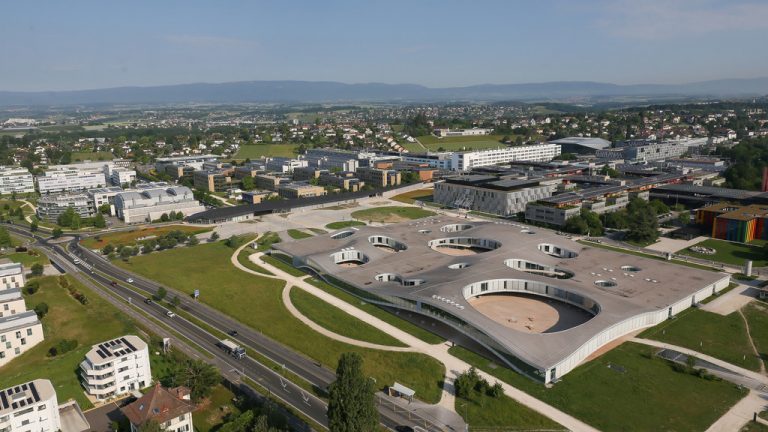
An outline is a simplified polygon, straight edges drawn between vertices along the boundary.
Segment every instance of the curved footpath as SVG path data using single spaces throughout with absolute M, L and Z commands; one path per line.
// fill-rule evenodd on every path
M 439 405 L 455 412 L 455 397 L 453 393 L 453 381 L 457 375 L 469 369 L 471 365 L 455 357 L 448 353 L 449 343 L 429 344 L 402 330 L 308 283 L 299 277 L 293 276 L 270 264 L 259 260 L 258 264 L 273 273 L 273 278 L 284 280 L 288 284 L 304 290 L 351 315 L 377 328 L 394 337 L 409 346 L 410 351 L 423 353 L 431 356 L 442 362 L 446 369 L 446 381 L 443 387 L 443 393 Z M 566 413 L 504 382 L 500 382 L 504 389 L 506 395 L 525 406 L 546 416 L 572 431 L 579 432 L 597 432 L 597 429 Z M 231 259 L 232 263 L 238 268 L 252 274 L 270 277 L 246 268 L 237 261 L 237 256 L 248 245 L 244 245 L 236 250 Z M 478 370 L 479 374 L 491 383 L 499 380 L 488 373 Z M 258 259 L 263 253 L 259 252 L 250 256 L 250 260 Z

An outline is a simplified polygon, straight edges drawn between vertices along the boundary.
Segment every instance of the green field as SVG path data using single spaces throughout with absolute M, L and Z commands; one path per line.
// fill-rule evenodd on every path
M 236 159 L 257 159 L 264 156 L 279 157 L 295 157 L 298 145 L 294 144 L 255 144 L 253 145 L 242 145 L 234 157 Z
M 129 262 L 115 262 L 120 266 L 191 295 L 195 289 L 201 289 L 200 300 L 218 309 L 245 324 L 332 368 L 336 367 L 339 355 L 344 352 L 353 351 L 361 353 L 365 361 L 365 373 L 375 378 L 380 387 L 390 384 L 395 380 L 415 389 L 420 398 L 433 404 L 440 396 L 440 386 L 444 373 L 443 365 L 431 357 L 421 354 L 388 352 L 359 348 L 335 341 L 318 334 L 290 315 L 280 299 L 284 284 L 281 280 L 260 277 L 234 269 L 229 260 L 234 250 L 219 242 L 165 251 L 131 258 Z
M 768 304 L 760 301 L 754 301 L 741 309 L 748 323 L 752 339 L 763 362 L 768 361 Z
M 657 340 L 685 347 L 758 372 L 760 363 L 752 351 L 743 320 L 737 312 L 725 316 L 697 309 L 689 309 L 678 315 L 676 319 L 666 321 L 642 333 L 640 337 Z
M 744 265 L 746 260 L 753 260 L 753 267 L 761 267 L 768 266 L 768 254 L 759 242 L 753 242 L 749 244 L 738 243 L 715 239 L 708 239 L 696 244 L 699 246 L 713 248 L 717 251 L 714 255 L 707 255 L 694 252 L 689 249 L 684 249 L 676 253 L 694 257 L 706 260 L 741 266 Z
M 349 221 L 339 221 L 330 223 L 324 226 L 331 230 L 336 230 L 344 228 L 352 227 L 357 226 L 365 226 L 366 224 L 360 221 L 351 220 Z
M 239 253 L 237 258 L 239 263 L 247 268 L 254 271 L 268 275 L 272 275 L 272 273 L 260 266 L 254 263 L 248 258 L 252 255 L 258 251 L 252 248 L 251 246 L 246 247 Z
M 73 152 L 71 156 L 72 162 L 80 162 L 89 160 L 92 161 L 108 161 L 114 159 L 115 157 L 111 152 L 103 151 L 97 152 Z
M 241 411 L 232 403 L 235 394 L 222 384 L 218 384 L 212 391 L 207 404 L 203 409 L 196 410 L 192 413 L 195 432 L 208 432 L 212 430 L 217 430 L 230 414 L 233 416 L 238 415 Z
M 137 330 L 132 321 L 99 296 L 73 279 L 67 277 L 89 300 L 89 304 L 84 306 L 70 296 L 67 290 L 58 286 L 57 277 L 48 276 L 36 279 L 40 282 L 40 289 L 34 295 L 25 295 L 27 308 L 31 310 L 39 303 L 47 303 L 50 311 L 42 320 L 45 337 L 44 341 L 4 366 L 0 375 L 0 388 L 4 388 L 38 378 L 46 378 L 51 380 L 56 388 L 58 399 L 63 402 L 73 397 L 84 410 L 92 405 L 85 396 L 79 383 L 77 372 L 79 364 L 93 344 L 126 334 L 137 334 Z M 74 350 L 53 358 L 46 357 L 48 350 L 62 339 L 74 339 L 78 341 L 78 347 Z
M 432 201 L 433 189 L 423 189 L 412 191 L 397 195 L 391 198 L 392 200 L 408 204 L 414 204 L 418 200 L 422 200 Z
M 146 227 L 100 235 L 86 238 L 81 241 L 82 246 L 91 249 L 100 249 L 110 243 L 114 246 L 135 244 L 139 238 L 154 236 L 158 237 L 172 231 L 181 231 L 188 234 L 198 234 L 212 231 L 212 228 L 205 228 L 192 226 L 178 225 L 167 225 L 156 227 Z
M 434 212 L 415 207 L 385 206 L 387 207 L 381 207 L 355 211 L 351 215 L 352 218 L 358 219 L 370 222 L 393 223 L 428 217 L 436 215 Z
M 451 347 L 449 352 L 482 370 L 601 430 L 608 431 L 701 431 L 705 430 L 748 392 L 724 381 L 710 381 L 687 374 L 675 372 L 666 361 L 658 358 L 649 358 L 652 348 L 628 342 L 570 372 L 550 389 L 461 347 Z
M 29 270 L 33 264 L 38 263 L 45 265 L 49 263 L 49 261 L 47 257 L 36 249 L 31 248 L 26 252 L 11 252 L 6 254 L 0 255 L 0 258 L 5 258 L 9 259 L 14 262 L 20 263 L 24 266 L 25 270 Z
M 290 262 L 290 258 L 283 254 L 275 253 L 271 255 L 263 255 L 259 258 L 263 261 L 285 272 L 290 275 L 298 277 L 304 276 L 305 274 L 302 270 L 295 268 Z
M 406 345 L 389 335 L 341 310 L 327 303 L 299 288 L 293 288 L 290 293 L 291 301 L 300 312 L 312 321 L 333 332 L 354 339 L 384 345 L 402 347 Z
M 474 390 L 470 399 L 455 398 L 455 411 L 462 416 L 470 426 L 470 430 L 478 428 L 516 431 L 517 430 L 544 430 L 548 431 L 565 430 L 562 426 L 550 419 L 504 395 L 497 397 L 491 397 Z
M 301 230 L 297 229 L 290 229 L 286 231 L 288 232 L 287 233 L 291 238 L 296 239 L 303 239 L 313 237 L 313 235 Z

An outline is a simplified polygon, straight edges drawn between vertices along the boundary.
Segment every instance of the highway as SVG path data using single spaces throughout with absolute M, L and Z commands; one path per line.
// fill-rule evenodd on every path
M 154 302 L 144 302 L 158 290 L 160 284 L 126 271 L 113 265 L 99 255 L 79 246 L 79 236 L 67 243 L 71 253 L 60 244 L 55 244 L 21 226 L 7 225 L 8 230 L 25 237 L 34 239 L 38 247 L 62 270 L 69 273 L 81 272 L 101 287 L 167 326 L 210 353 L 216 360 L 215 364 L 225 372 L 242 374 L 265 388 L 273 395 L 321 425 L 327 427 L 326 404 L 323 400 L 304 390 L 267 366 L 249 357 L 238 359 L 228 355 L 217 346 L 219 338 L 180 315 L 170 318 L 166 315 L 169 310 Z M 187 312 L 206 325 L 223 333 L 237 332 L 237 337 L 227 337 L 235 340 L 250 352 L 257 352 L 319 389 L 324 389 L 335 380 L 334 372 L 233 319 L 214 309 L 168 287 L 164 287 L 170 296 L 178 295 L 181 300 L 179 308 Z M 379 404 L 380 422 L 389 429 L 401 430 L 405 427 L 424 426 L 429 423 L 414 413 L 408 413 L 401 409 L 395 412 L 390 404 Z M 86 264 L 75 265 L 76 258 Z M 130 288 L 126 286 L 129 278 L 133 280 Z M 428 430 L 443 430 L 433 425 Z

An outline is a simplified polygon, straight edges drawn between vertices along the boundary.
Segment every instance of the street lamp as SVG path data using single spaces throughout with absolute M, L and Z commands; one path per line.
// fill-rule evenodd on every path
M 459 406 L 462 407 L 463 407 L 465 411 L 464 422 L 465 420 L 465 432 L 469 432 L 468 412 L 467 403 L 467 402 L 464 403 Z

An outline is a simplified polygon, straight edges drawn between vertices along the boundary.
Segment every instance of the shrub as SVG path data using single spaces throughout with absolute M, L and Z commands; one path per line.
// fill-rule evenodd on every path
M 55 356 L 64 354 L 75 349 L 78 345 L 78 341 L 74 340 L 62 339 L 54 346 L 49 349 L 48 354 L 51 357 L 55 357 Z
M 24 290 L 26 294 L 31 295 L 35 293 L 39 290 L 39 286 L 40 286 L 38 281 L 29 281 L 25 286 Z
M 39 318 L 42 319 L 48 312 L 49 308 L 47 304 L 43 302 L 38 304 L 34 307 L 34 310 Z
M 31 266 L 31 274 L 34 276 L 41 276 L 43 273 L 44 269 L 43 265 L 39 263 L 36 263 Z

